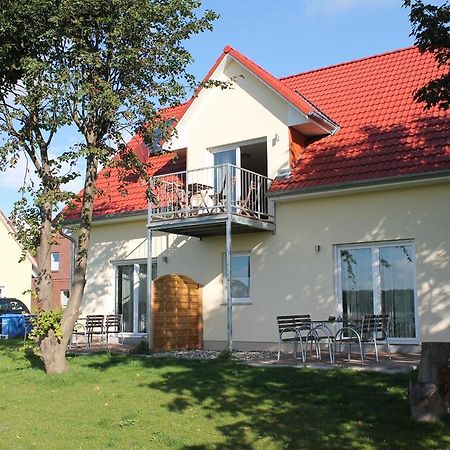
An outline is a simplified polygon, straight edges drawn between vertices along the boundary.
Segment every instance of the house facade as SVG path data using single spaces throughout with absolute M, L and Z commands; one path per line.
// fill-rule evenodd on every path
M 20 244 L 15 237 L 15 231 L 12 225 L 4 214 L 0 210 L 0 241 L 1 245 L 0 258 L 0 297 L 16 298 L 20 300 L 30 308 L 31 304 L 31 298 L 32 276 L 36 276 L 36 263 L 33 257 L 27 251 L 23 255 L 23 250 Z
M 164 113 L 176 122 L 177 135 L 167 145 L 168 154 L 150 155 L 152 188 L 157 200 L 148 207 L 144 184 L 131 183 L 125 196 L 119 194 L 117 173 L 99 174 L 98 187 L 105 193 L 96 199 L 86 287 L 81 314 L 122 312 L 125 331 L 131 337 L 143 337 L 150 323 L 160 345 L 196 326 L 200 333 L 199 345 L 220 350 L 232 336 L 234 348 L 251 349 L 273 348 L 277 340 L 276 316 L 284 314 L 310 314 L 313 319 L 325 319 L 331 316 L 358 319 L 365 314 L 390 313 L 390 331 L 392 343 L 414 346 L 424 341 L 450 341 L 450 207 L 450 116 L 439 109 L 426 111 L 412 100 L 412 92 L 439 74 L 432 57 L 410 48 L 279 79 L 228 46 L 205 78 L 230 82 L 230 89 L 200 89 L 190 101 Z M 167 305 L 202 302 L 195 321 L 189 311 L 180 318 Z M 137 136 L 128 144 L 141 157 L 148 158 L 146 149 Z M 77 209 L 67 212 L 66 225 L 77 224 Z M 151 321 L 146 306 L 152 298 Z M 169 278 L 174 273 L 187 283 Z M 191 293 L 195 284 L 201 295 Z

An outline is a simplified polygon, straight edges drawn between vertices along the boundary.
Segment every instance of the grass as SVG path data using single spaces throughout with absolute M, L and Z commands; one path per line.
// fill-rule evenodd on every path
M 0 449 L 198 449 L 325 449 L 358 448 L 415 449 L 450 448 L 450 417 L 438 424 L 415 424 L 409 418 L 409 407 L 406 395 L 408 376 L 358 372 L 345 370 L 323 371 L 286 368 L 253 368 L 227 360 L 205 361 L 187 361 L 107 354 L 71 357 L 69 374 L 61 376 L 46 376 L 38 358 L 18 351 L 14 343 L 0 340 Z

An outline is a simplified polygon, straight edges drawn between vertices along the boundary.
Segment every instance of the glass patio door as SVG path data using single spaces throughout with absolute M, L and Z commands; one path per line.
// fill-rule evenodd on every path
M 116 312 L 123 315 L 123 331 L 126 332 L 137 334 L 146 332 L 146 321 L 147 283 L 147 264 L 143 263 L 135 263 L 133 264 L 121 264 L 116 266 Z M 152 265 L 152 279 L 156 278 L 156 259 Z
M 365 315 L 369 315 L 374 314 L 374 298 L 371 249 L 363 248 L 358 249 L 340 249 L 341 273 L 342 317 L 346 320 L 360 320 Z
M 338 247 L 337 259 L 338 263 L 338 313 L 342 314 L 343 318 L 350 320 L 361 319 L 364 314 L 390 314 L 390 337 L 402 341 L 414 339 L 418 336 L 416 330 L 417 315 L 415 281 L 415 261 L 414 246 L 410 244 L 387 243 L 376 245 L 342 246 Z

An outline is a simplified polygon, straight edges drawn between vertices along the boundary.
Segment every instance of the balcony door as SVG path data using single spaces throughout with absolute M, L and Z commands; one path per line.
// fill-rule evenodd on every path
M 226 195 L 227 171 L 227 167 L 222 165 L 230 164 L 234 166 L 240 167 L 240 148 L 236 146 L 236 148 L 218 151 L 213 151 L 214 165 L 216 168 L 214 174 L 214 189 L 215 193 L 225 196 Z M 232 202 L 235 203 L 237 199 L 237 192 L 240 192 L 240 181 L 237 176 L 236 170 L 233 166 L 231 169 L 231 181 Z M 221 166 L 223 167 L 216 167 Z

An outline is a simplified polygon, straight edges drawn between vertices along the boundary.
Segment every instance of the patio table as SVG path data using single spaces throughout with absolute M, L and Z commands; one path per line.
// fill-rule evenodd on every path
M 209 196 L 209 192 L 213 189 L 211 186 L 199 183 L 188 183 L 189 201 L 190 205 L 198 212 L 199 210 L 204 209 L 208 213 L 210 212 L 209 207 L 213 206 L 211 197 Z
M 336 341 L 339 335 L 342 339 L 342 334 L 347 331 L 353 334 L 360 343 L 361 339 L 361 333 L 360 328 L 362 321 L 360 320 L 350 320 L 339 318 L 338 319 L 310 320 L 311 328 L 307 336 L 311 336 L 311 340 L 317 339 L 318 352 L 316 351 L 320 360 L 320 339 L 327 339 L 328 341 L 330 357 L 330 363 L 334 363 L 336 351 Z M 318 329 L 324 332 L 326 336 L 319 336 Z M 335 325 L 335 330 L 331 331 L 330 325 Z M 342 325 L 337 330 L 336 329 L 338 325 Z

